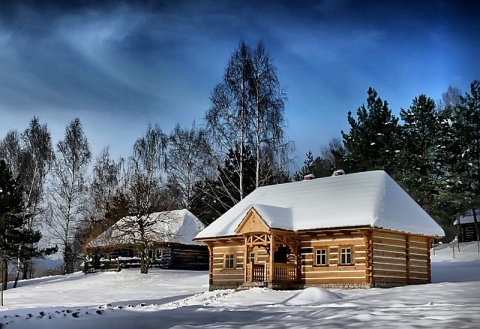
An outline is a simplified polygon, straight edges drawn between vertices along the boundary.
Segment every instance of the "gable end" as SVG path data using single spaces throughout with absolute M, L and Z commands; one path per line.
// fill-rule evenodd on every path
M 253 207 L 247 212 L 247 213 L 238 226 L 235 230 L 235 233 L 244 235 L 243 234 L 255 232 L 262 233 L 266 233 L 270 232 L 270 228 Z

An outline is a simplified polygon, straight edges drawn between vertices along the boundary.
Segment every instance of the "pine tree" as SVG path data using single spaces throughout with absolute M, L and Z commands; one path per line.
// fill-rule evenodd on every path
M 457 122 L 462 128 L 457 132 L 460 154 L 456 154 L 458 162 L 457 166 L 458 170 L 455 173 L 456 180 L 455 185 L 462 190 L 463 199 L 459 202 L 464 206 L 465 211 L 469 210 L 473 213 L 475 231 L 480 252 L 480 234 L 478 224 L 478 208 L 480 205 L 480 81 L 474 81 L 471 85 L 471 94 L 466 93 L 465 96 L 461 96 L 459 105 L 457 107 Z
M 400 117 L 404 122 L 401 137 L 402 147 L 397 157 L 399 166 L 399 171 L 402 178 L 401 184 L 410 194 L 427 212 L 431 213 L 433 209 L 433 205 L 441 173 L 437 159 L 438 151 L 440 125 L 434 100 L 425 95 L 421 95 L 414 99 L 409 109 L 400 111 Z
M 240 178 L 235 171 L 235 164 L 243 153 L 244 162 L 245 179 L 242 181 L 243 185 L 242 189 L 246 195 L 250 194 L 255 188 L 255 168 L 256 162 L 249 148 L 244 148 L 243 152 L 236 150 L 230 150 L 222 166 L 218 166 L 215 178 L 207 178 L 195 185 L 193 201 L 189 210 L 205 223 L 209 224 L 236 204 L 239 197 L 239 191 L 238 187 Z M 289 181 L 288 175 L 284 172 L 280 172 L 276 175 L 271 175 L 265 184 L 274 184 L 283 183 Z
M 478 223 L 478 209 L 480 206 L 480 81 L 474 81 L 471 85 L 470 93 L 460 97 L 460 102 L 454 106 L 448 107 L 441 113 L 442 133 L 442 151 L 440 155 L 442 169 L 445 174 L 445 178 L 440 186 L 441 193 L 439 197 L 440 202 L 449 203 L 452 208 L 452 212 L 456 217 L 468 211 L 473 213 L 476 234 L 480 253 L 480 243 Z
M 27 219 L 25 205 L 23 201 L 23 191 L 21 185 L 14 179 L 10 170 L 8 169 L 4 160 L 0 160 L 0 254 L 2 262 L 3 276 L 2 280 L 3 290 L 7 290 L 8 261 L 13 258 L 18 257 L 18 250 L 20 245 L 24 245 L 23 252 L 32 254 L 37 250 L 33 245 L 40 240 L 41 236 L 40 231 L 35 231 L 25 226 Z
M 215 220 L 221 215 L 224 208 L 217 207 L 217 198 L 215 192 L 216 185 L 215 184 L 215 180 L 207 177 L 200 181 L 196 182 L 193 191 L 193 196 L 191 204 L 189 210 L 200 220 L 205 224 L 210 224 Z
M 211 209 L 206 212 L 209 216 L 210 220 L 216 219 L 237 203 L 240 198 L 240 193 L 244 193 L 244 197 L 255 189 L 255 161 L 249 149 L 244 147 L 242 153 L 238 150 L 230 150 L 222 166 L 217 166 L 217 171 L 216 178 L 212 179 L 207 179 L 197 186 L 201 191 L 196 192 L 203 196 L 196 198 L 196 202 L 192 203 L 192 212 L 197 215 L 200 211 L 200 207 L 206 207 Z M 239 157 L 243 157 L 243 169 L 245 174 L 242 180 L 236 171 L 236 165 L 239 161 Z M 243 188 L 239 190 L 240 180 Z M 199 202 L 203 205 L 199 206 Z
M 350 125 L 350 131 L 347 133 L 342 132 L 344 143 L 347 153 L 340 162 L 340 166 L 350 172 L 357 172 L 378 169 L 382 169 L 388 172 L 390 175 L 395 176 L 396 170 L 396 155 L 399 148 L 399 140 L 400 128 L 398 124 L 398 119 L 392 114 L 387 102 L 382 100 L 374 89 L 369 88 L 368 92 L 367 105 L 363 105 L 357 109 L 357 120 L 353 117 L 351 112 L 348 112 L 348 121 Z
M 298 171 L 294 173 L 294 180 L 297 181 L 303 180 L 305 176 L 311 174 L 315 177 L 322 177 L 331 176 L 333 169 L 332 165 L 328 163 L 325 159 L 320 156 L 314 157 L 311 151 L 306 154 L 306 158 L 304 162 L 304 166 Z

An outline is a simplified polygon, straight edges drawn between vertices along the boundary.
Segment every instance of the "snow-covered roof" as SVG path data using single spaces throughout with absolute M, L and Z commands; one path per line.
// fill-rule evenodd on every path
M 466 213 L 455 220 L 454 225 L 465 224 L 470 223 L 474 223 L 474 219 L 472 210 L 470 210 L 466 212 Z M 477 222 L 480 222 L 480 209 L 476 209 L 476 216 Z
M 444 235 L 444 230 L 389 176 L 386 172 L 380 170 L 366 172 L 260 187 L 246 197 L 198 234 L 195 238 L 199 239 L 238 235 L 234 231 L 250 209 L 254 208 L 270 228 L 296 231 L 333 228 L 367 226 L 408 233 L 439 237 Z
M 149 241 L 172 243 L 191 244 L 201 244 L 192 240 L 205 226 L 197 217 L 188 210 L 184 209 L 171 211 L 154 213 L 149 216 L 146 232 Z M 115 224 L 89 243 L 89 247 L 99 247 L 109 245 L 135 244 L 135 241 L 139 241 L 139 229 L 128 229 L 129 234 L 125 234 L 127 227 L 135 227 L 136 216 L 129 216 L 121 219 Z

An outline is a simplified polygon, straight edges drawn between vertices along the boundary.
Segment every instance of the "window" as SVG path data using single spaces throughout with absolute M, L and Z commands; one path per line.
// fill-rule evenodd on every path
M 327 264 L 327 249 L 325 248 L 319 248 L 321 249 L 316 249 L 315 254 L 315 265 L 320 266 L 326 266 Z
M 340 264 L 346 265 L 351 264 L 352 264 L 352 248 L 348 247 L 345 247 L 340 249 Z
M 255 264 L 255 252 L 251 252 L 249 255 L 248 262 L 253 264 L 254 262 Z
M 228 254 L 226 255 L 225 256 L 225 268 L 230 269 L 236 268 L 234 266 L 234 254 Z

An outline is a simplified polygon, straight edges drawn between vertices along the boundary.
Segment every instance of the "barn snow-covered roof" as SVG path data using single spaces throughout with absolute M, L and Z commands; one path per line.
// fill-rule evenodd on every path
M 192 240 L 205 226 L 197 217 L 187 210 L 177 210 L 153 213 L 149 217 L 149 225 L 146 231 L 149 240 L 159 242 L 189 244 L 200 244 Z M 140 235 L 134 223 L 137 220 L 135 216 L 129 216 L 121 219 L 115 224 L 89 243 L 89 247 L 100 247 L 108 245 L 117 245 L 134 244 L 139 241 Z M 128 235 L 126 229 L 128 228 Z
M 254 208 L 270 228 L 296 231 L 335 228 L 367 226 L 408 233 L 439 237 L 444 236 L 444 230 L 383 170 L 373 171 L 322 178 L 262 187 L 258 188 L 229 210 L 197 235 L 194 239 L 200 239 L 238 235 L 234 231 L 250 209 Z
M 473 223 L 475 222 L 472 210 L 468 210 L 464 215 L 460 216 L 454 221 L 454 225 L 465 224 Z M 476 209 L 475 213 L 477 218 L 477 222 L 480 222 L 480 209 Z

